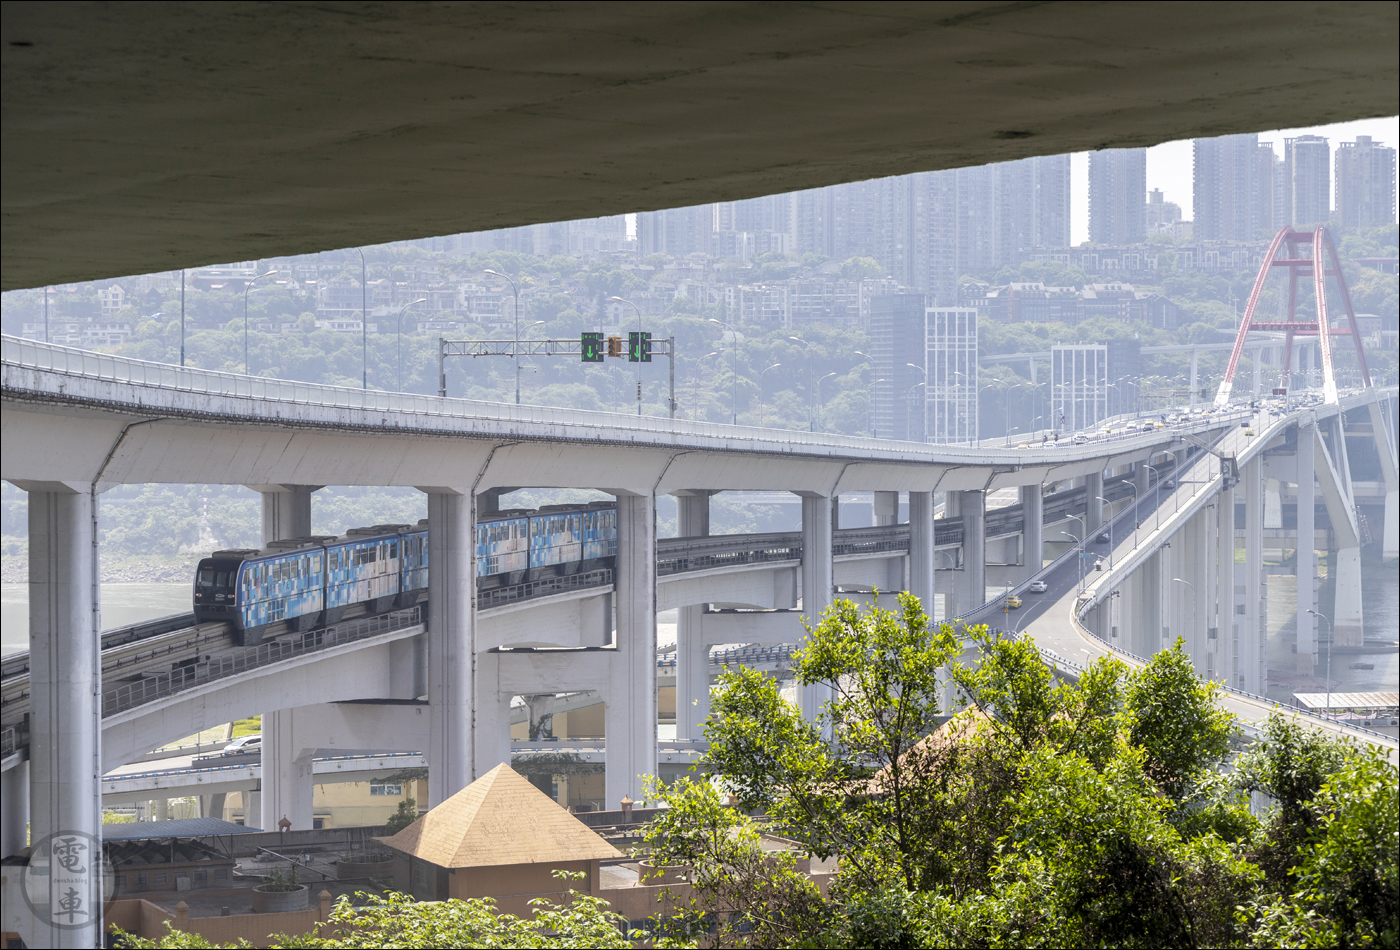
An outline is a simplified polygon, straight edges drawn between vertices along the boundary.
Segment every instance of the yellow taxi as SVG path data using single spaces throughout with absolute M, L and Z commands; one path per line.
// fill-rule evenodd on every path
M 1005 600 L 1005 605 L 1007 609 L 1014 609 L 1022 607 L 1022 599 L 1017 595 L 1013 594 L 1007 596 Z

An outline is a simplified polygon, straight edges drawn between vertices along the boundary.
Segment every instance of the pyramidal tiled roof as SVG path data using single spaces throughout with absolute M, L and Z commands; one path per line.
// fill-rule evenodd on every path
M 380 843 L 445 868 L 476 867 L 618 858 L 624 855 L 503 762 L 393 836 L 376 839 Z

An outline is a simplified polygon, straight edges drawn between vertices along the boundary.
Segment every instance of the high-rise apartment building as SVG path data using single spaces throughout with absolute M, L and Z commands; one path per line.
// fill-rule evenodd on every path
M 1194 139 L 1193 197 L 1194 201 L 1194 239 L 1209 241 L 1255 240 L 1271 229 L 1272 219 L 1273 175 L 1263 167 L 1257 133 Z
M 1108 346 L 1100 344 L 1076 344 L 1051 346 L 1051 429 L 1068 433 L 1092 428 L 1109 415 L 1109 385 Z
M 1330 215 L 1330 146 L 1326 138 L 1314 134 L 1285 139 L 1282 169 L 1283 181 L 1283 222 L 1299 229 L 1309 229 L 1328 222 Z
M 923 404 L 925 441 L 940 444 L 964 444 L 978 440 L 978 337 L 977 310 L 968 308 L 932 307 L 925 311 L 925 349 L 926 383 Z
M 1145 240 L 1146 148 L 1095 150 L 1089 157 L 1089 185 L 1090 241 L 1095 244 L 1138 244 Z
M 1370 136 L 1358 136 L 1354 142 L 1340 142 L 1335 157 L 1336 187 L 1336 219 L 1339 226 L 1348 229 L 1372 227 L 1396 222 L 1396 149 L 1373 141 Z
M 659 253 L 680 257 L 695 253 L 709 253 L 715 218 L 713 206 L 707 204 L 637 214 L 637 237 L 640 251 L 643 255 Z
M 1153 189 L 1148 195 L 1145 211 L 1145 228 L 1149 234 L 1160 230 L 1170 232 L 1176 224 L 1182 220 L 1181 208 L 1177 203 L 1166 201 L 1164 194 L 1160 189 Z
M 927 294 L 898 294 L 872 298 L 870 328 L 874 381 L 872 385 L 872 430 L 877 437 L 941 443 L 966 443 L 977 439 L 977 310 L 940 306 Z
M 1258 234 L 1270 236 L 1286 223 L 1284 211 L 1285 206 L 1282 162 L 1275 152 L 1272 142 L 1259 142 L 1256 156 L 1257 168 L 1256 174 L 1260 184 Z

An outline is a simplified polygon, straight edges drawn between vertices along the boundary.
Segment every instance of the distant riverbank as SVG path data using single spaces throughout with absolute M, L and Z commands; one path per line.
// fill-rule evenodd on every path
M 103 557 L 101 564 L 101 580 L 102 584 L 125 583 L 191 583 L 200 555 L 192 554 L 175 555 L 154 555 L 123 557 Z M 0 563 L 0 583 L 27 585 L 29 564 L 27 555 L 6 555 Z

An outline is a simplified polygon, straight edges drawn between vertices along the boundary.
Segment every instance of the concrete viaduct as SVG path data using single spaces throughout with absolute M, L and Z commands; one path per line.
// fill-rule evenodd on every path
M 678 739 L 696 740 L 708 708 L 713 643 L 791 644 L 837 595 L 869 598 L 870 588 L 944 596 L 948 615 L 985 619 L 988 523 L 1019 552 L 1019 589 L 1042 572 L 1046 509 L 1066 493 L 1044 494 L 1044 486 L 1069 483 L 1076 502 L 1051 518 L 1076 517 L 1083 542 L 1092 543 L 1106 518 L 1138 504 L 1166 471 L 1183 473 L 1194 444 L 1226 456 L 1195 452 L 1204 480 L 1182 480 L 1166 528 L 1134 545 L 1108 587 L 1102 580 L 1076 609 L 1086 630 L 1125 653 L 1146 655 L 1184 634 L 1201 674 L 1262 694 L 1266 672 L 1259 612 L 1261 518 L 1244 517 L 1246 564 L 1235 567 L 1235 506 L 1205 503 L 1243 478 L 1246 498 L 1263 515 L 1262 472 L 1300 482 L 1299 531 L 1306 535 L 1313 479 L 1300 477 L 1301 465 L 1317 471 L 1339 549 L 1338 642 L 1360 641 L 1359 543 L 1342 421 L 1347 410 L 1364 413 L 1384 466 L 1387 554 L 1394 556 L 1396 501 L 1393 419 L 1373 390 L 1280 418 L 1258 438 L 1245 436 L 1229 413 L 1191 430 L 1163 429 L 1090 445 L 1019 449 L 938 446 L 340 389 L 187 370 L 5 338 L 3 476 L 31 493 L 31 649 L 28 766 L 18 751 L 8 760 L 6 801 L 20 803 L 26 773 L 35 812 L 86 773 L 95 797 L 100 776 L 198 728 L 263 712 L 262 822 L 310 825 L 312 758 L 315 749 L 401 749 L 425 754 L 435 802 L 508 757 L 511 697 L 594 690 L 606 703 L 607 798 L 640 797 L 640 777 L 656 769 L 656 613 L 680 608 L 676 666 Z M 109 705 L 91 640 L 80 635 L 101 621 L 95 582 L 98 496 L 112 485 L 155 481 L 247 484 L 263 491 L 265 541 L 308 534 L 313 486 L 324 484 L 413 485 L 428 493 L 432 549 L 428 623 L 408 616 L 326 649 L 146 704 Z M 476 515 L 503 487 L 600 488 L 619 500 L 619 554 L 612 582 L 503 605 L 478 604 L 471 539 Z M 709 537 L 708 498 L 714 492 L 780 487 L 802 497 L 802 531 L 794 536 Z M 851 490 L 876 492 L 875 529 L 841 531 L 833 524 L 834 498 Z M 681 538 L 657 541 L 654 502 L 663 493 L 679 500 Z M 1020 510 L 986 513 L 986 494 L 1017 488 Z M 1299 666 L 1310 671 L 1316 648 L 1308 633 L 1299 639 Z M 1167 576 L 1184 574 L 1199 586 L 1190 599 Z M 909 524 L 894 524 L 900 492 L 908 493 Z M 936 571 L 936 548 L 951 549 L 950 570 Z M 945 518 L 934 519 L 934 493 L 946 493 Z M 1223 592 L 1206 610 L 1193 606 L 1207 590 Z M 809 691 L 800 700 L 812 715 L 823 698 Z M 381 700 L 381 705 L 326 706 L 347 700 Z M 1113 588 L 1124 598 L 1113 621 Z
M 0 285 L 10 289 L 448 233 L 741 198 L 887 175 L 1088 149 L 1148 145 L 1172 139 L 1311 125 L 1400 112 L 1400 21 L 1394 4 L 1037 4 L 961 0 L 931 4 L 544 3 L 447 5 L 7 4 L 3 15 Z M 96 831 L 101 768 L 95 522 L 102 485 L 124 481 L 222 480 L 253 485 L 404 484 L 429 491 L 436 564 L 444 579 L 470 577 L 469 531 L 478 499 L 495 486 L 590 485 L 618 495 L 624 561 L 613 596 L 617 646 L 610 660 L 576 663 L 579 676 L 643 681 L 655 675 L 651 631 L 658 600 L 653 498 L 683 491 L 686 532 L 703 533 L 705 493 L 736 486 L 797 491 L 803 498 L 802 612 L 813 617 L 833 588 L 831 495 L 850 488 L 910 493 L 909 589 L 933 591 L 932 492 L 954 493 L 951 511 L 975 528 L 985 491 L 1082 478 L 1181 447 L 1148 437 L 1042 457 L 756 432 L 579 418 L 564 411 L 443 403 L 416 397 L 338 393 L 262 380 L 194 382 L 165 367 L 134 380 L 101 366 L 54 366 L 58 354 L 11 354 L 6 340 L 3 473 L 31 491 L 32 637 L 32 831 Z M 554 674 L 543 653 L 517 659 L 485 648 L 467 588 L 436 584 L 428 621 L 433 799 L 462 786 L 489 752 L 471 739 L 499 710 L 493 696 Z M 632 775 L 655 750 L 640 726 L 610 738 L 608 756 Z M 269 492 L 269 518 L 279 535 L 304 517 L 297 490 Z M 49 946 L 93 946 L 100 921 L 43 936 Z M 654 692 L 628 691 L 627 721 L 654 723 Z M 964 536 L 965 561 L 981 564 L 981 535 Z

